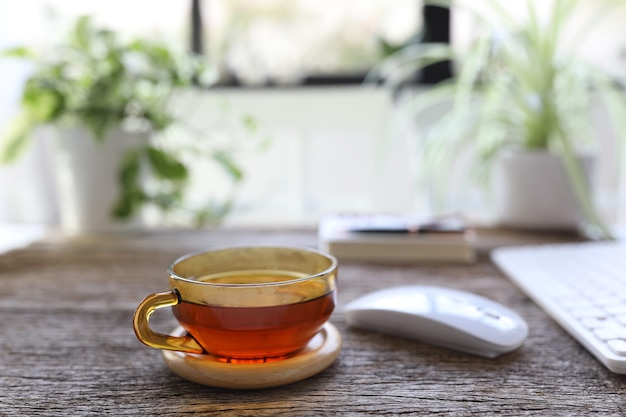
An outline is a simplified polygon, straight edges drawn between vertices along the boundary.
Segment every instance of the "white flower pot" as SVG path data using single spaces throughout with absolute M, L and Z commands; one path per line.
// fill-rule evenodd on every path
M 497 224 L 510 227 L 541 230 L 575 230 L 581 225 L 583 217 L 566 176 L 565 169 L 559 157 L 546 151 L 517 151 L 502 154 L 499 158 L 494 174 L 494 182 L 495 216 Z M 587 180 L 590 184 L 593 157 L 587 155 L 578 157 L 583 165 Z
M 97 232 L 112 232 L 140 228 L 142 224 L 141 214 L 126 220 L 115 219 L 111 213 L 120 191 L 117 181 L 117 174 L 120 163 L 125 153 L 130 149 L 148 144 L 149 137 L 148 133 L 128 132 L 117 130 L 111 132 L 102 143 L 98 143 L 83 129 L 50 128 L 50 133 L 55 136 L 54 146 L 56 163 L 57 196 L 59 207 L 60 224 L 64 232 L 71 234 L 83 234 Z

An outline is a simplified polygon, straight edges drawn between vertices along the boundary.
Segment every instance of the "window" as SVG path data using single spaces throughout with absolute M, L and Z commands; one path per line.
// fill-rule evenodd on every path
M 203 25 L 205 53 L 215 62 L 219 62 L 224 76 L 223 83 L 252 85 L 295 84 L 323 82 L 360 82 L 367 71 L 380 61 L 385 52 L 382 43 L 401 45 L 416 35 L 421 21 L 421 5 L 419 0 L 367 0 L 344 0 L 339 2 L 332 0 L 195 0 L 196 5 L 200 6 Z

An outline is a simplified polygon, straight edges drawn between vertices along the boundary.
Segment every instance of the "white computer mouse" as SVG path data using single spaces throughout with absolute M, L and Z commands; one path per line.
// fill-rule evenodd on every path
M 528 326 L 524 319 L 512 310 L 498 303 L 478 295 L 467 292 L 432 286 L 404 286 L 385 289 L 367 294 L 346 305 L 344 310 L 347 323 L 352 326 L 404 337 L 485 357 L 492 358 L 520 347 L 528 333 Z

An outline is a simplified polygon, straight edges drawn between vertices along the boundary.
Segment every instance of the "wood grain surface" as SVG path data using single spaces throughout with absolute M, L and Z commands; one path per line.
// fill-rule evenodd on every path
M 343 349 L 337 361 L 323 373 L 291 385 L 259 391 L 231 391 L 194 384 L 171 374 L 158 351 L 138 343 L 132 329 L 132 315 L 137 304 L 149 293 L 166 290 L 166 267 L 176 258 L 188 252 L 215 246 L 243 244 L 288 244 L 316 246 L 315 234 L 305 231 L 228 231 L 159 232 L 69 240 L 54 238 L 0 256 L 0 416 L 166 416 L 211 415 L 227 416 L 446 415 L 458 416 L 479 415 L 581 415 L 626 416 L 626 376 L 612 374 L 562 330 L 485 259 L 472 266 L 418 266 L 351 264 L 339 264 L 339 304 L 331 319 L 343 336 Z M 342 306 L 364 293 L 389 286 L 415 283 L 444 286 L 474 292 L 505 304 L 519 312 L 529 323 L 530 335 L 521 349 L 496 359 L 487 359 L 380 334 L 345 327 Z M 177 324 L 168 310 L 154 314 L 154 328 L 168 332 Z

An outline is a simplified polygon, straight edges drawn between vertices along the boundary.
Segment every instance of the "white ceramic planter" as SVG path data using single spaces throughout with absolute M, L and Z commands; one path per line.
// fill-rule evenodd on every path
M 582 221 L 582 215 L 574 196 L 559 157 L 546 151 L 519 151 L 503 153 L 500 157 L 494 172 L 494 194 L 496 223 L 505 226 L 541 230 L 573 230 L 579 227 Z M 593 159 L 590 155 L 580 156 L 588 181 L 590 182 Z
M 148 144 L 148 134 L 117 130 L 108 135 L 102 143 L 96 143 L 86 130 L 80 129 L 61 129 L 51 128 L 50 133 L 55 136 L 55 144 L 57 192 L 61 227 L 66 232 L 72 234 L 82 234 L 98 232 L 112 232 L 139 228 L 143 224 L 140 215 L 127 220 L 119 220 L 112 217 L 112 209 L 119 195 L 119 187 L 117 183 L 117 170 L 123 156 L 129 149 Z

